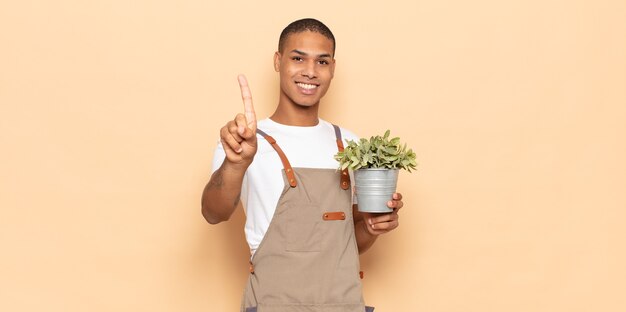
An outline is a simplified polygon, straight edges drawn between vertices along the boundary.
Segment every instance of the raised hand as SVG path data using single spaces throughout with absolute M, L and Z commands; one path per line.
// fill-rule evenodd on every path
M 257 140 L 256 136 L 257 122 L 256 116 L 253 105 L 252 97 L 245 75 L 239 75 L 238 80 L 244 107 L 244 114 L 239 113 L 220 130 L 220 139 L 226 153 L 226 160 L 234 164 L 247 167 L 252 161 L 257 150 Z

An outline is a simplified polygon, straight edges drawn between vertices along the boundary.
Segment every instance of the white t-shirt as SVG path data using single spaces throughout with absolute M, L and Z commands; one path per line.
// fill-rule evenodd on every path
M 256 251 L 269 226 L 284 186 L 282 174 L 283 165 L 277 153 L 261 135 L 257 134 L 258 148 L 254 160 L 247 170 L 243 180 L 241 200 L 246 212 L 245 234 L 252 254 Z M 274 138 L 284 152 L 293 168 L 322 168 L 337 169 L 339 164 L 333 157 L 338 151 L 336 141 L 335 131 L 331 123 L 320 119 L 316 126 L 304 127 L 282 125 L 267 118 L 257 122 L 257 127 Z M 219 168 L 224 161 L 225 153 L 222 144 L 218 143 L 215 152 L 213 162 L 213 172 Z M 347 140 L 358 140 L 358 137 L 351 132 L 341 128 L 341 132 L 345 147 Z

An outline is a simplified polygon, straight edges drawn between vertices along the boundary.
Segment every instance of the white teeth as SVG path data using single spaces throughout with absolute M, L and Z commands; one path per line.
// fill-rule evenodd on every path
M 298 86 L 304 89 L 313 89 L 317 87 L 317 85 L 308 84 L 302 83 L 297 83 Z

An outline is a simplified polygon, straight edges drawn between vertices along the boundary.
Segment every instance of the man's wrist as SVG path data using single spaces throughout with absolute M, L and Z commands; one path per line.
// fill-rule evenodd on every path
M 223 166 L 225 171 L 228 171 L 233 173 L 237 173 L 244 174 L 247 169 L 250 166 L 251 162 L 233 162 L 229 160 L 227 157 L 224 161 Z

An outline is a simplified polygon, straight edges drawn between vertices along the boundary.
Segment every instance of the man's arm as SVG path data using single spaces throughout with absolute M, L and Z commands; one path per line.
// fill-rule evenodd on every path
M 202 213 L 205 219 L 211 224 L 216 224 L 220 222 L 228 220 L 238 205 L 241 192 L 241 188 L 246 168 L 242 168 L 232 165 L 229 161 L 225 160 L 220 167 L 212 175 L 209 181 L 205 187 L 202 196 Z
M 368 227 L 370 227 L 364 217 L 364 214 L 358 211 L 358 207 L 355 203 L 353 206 L 353 215 L 355 231 L 355 236 L 359 253 L 362 254 L 372 246 L 376 240 L 378 236 L 370 233 Z
M 220 139 L 226 155 L 221 167 L 214 172 L 204 189 L 201 202 L 203 217 L 211 224 L 216 224 L 229 219 L 239 202 L 243 178 L 247 169 L 252 162 L 257 150 L 256 127 L 256 117 L 252 102 L 251 93 L 245 76 L 241 75 L 238 78 L 245 110 L 245 114 L 239 114 L 220 129 Z
M 391 231 L 398 227 L 399 221 L 398 210 L 403 207 L 402 196 L 400 193 L 393 193 L 392 200 L 387 203 L 388 207 L 393 209 L 394 212 L 382 214 L 375 214 L 359 212 L 357 205 L 353 205 L 353 215 L 356 241 L 360 255 L 372 246 L 380 234 L 383 234 Z

